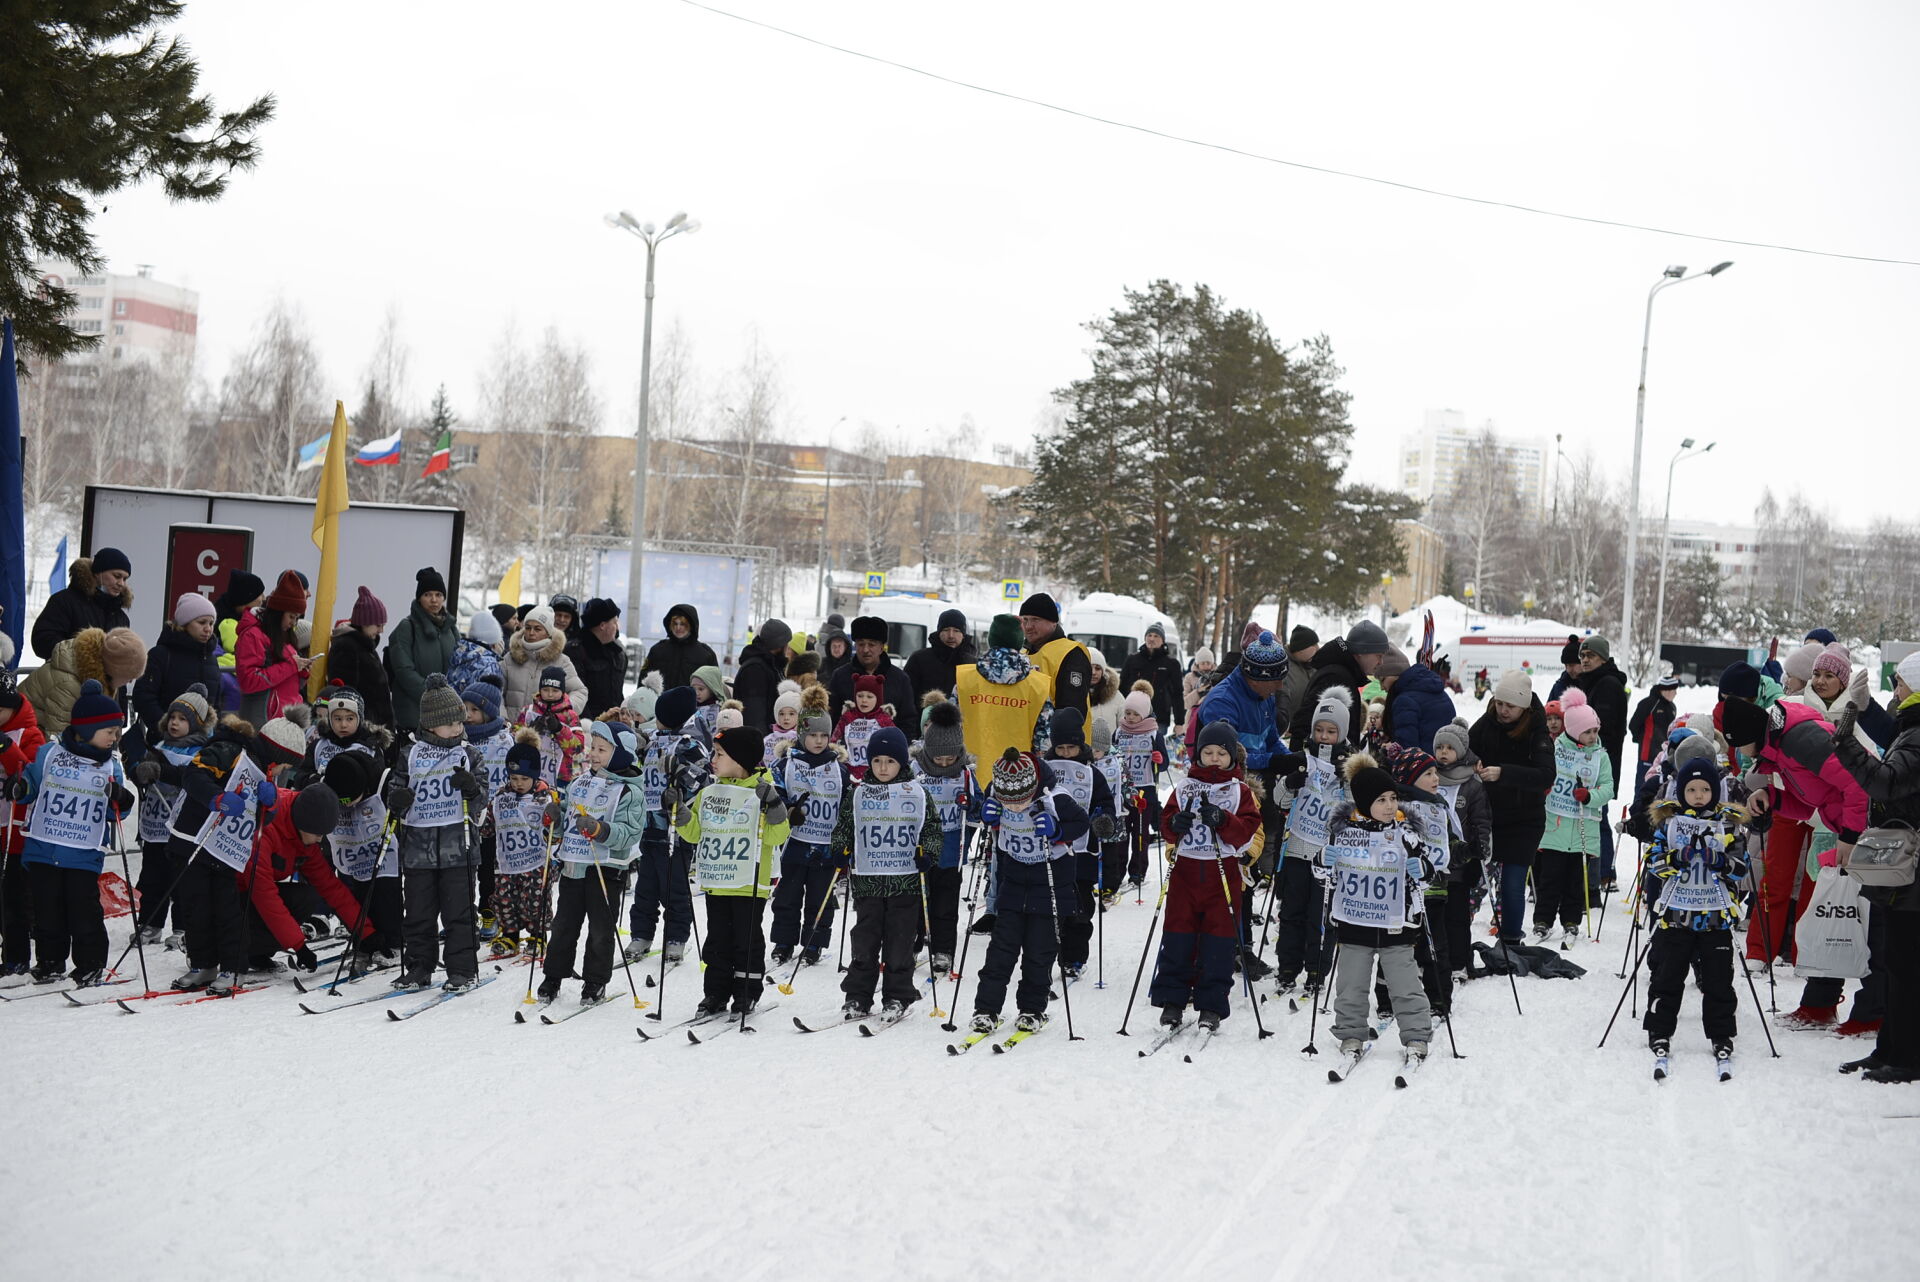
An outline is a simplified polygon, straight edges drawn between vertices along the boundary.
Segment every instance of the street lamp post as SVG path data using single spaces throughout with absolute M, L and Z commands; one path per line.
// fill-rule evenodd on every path
M 1640 520 L 1639 505 L 1647 371 L 1653 303 L 1662 290 L 1672 285 L 1702 278 L 1716 276 L 1733 265 L 1730 261 L 1724 261 L 1705 271 L 1688 275 L 1685 266 L 1669 266 L 1649 292 L 1645 320 L 1637 397 L 1633 457 L 1629 495 L 1628 534 L 1622 610 L 1621 654 L 1631 669 L 1634 604 Z
M 1711 451 L 1717 442 L 1711 442 L 1694 451 L 1694 438 L 1684 438 L 1678 451 L 1670 462 L 1663 516 L 1660 563 L 1653 645 L 1653 673 L 1658 676 L 1664 629 L 1664 606 L 1670 542 L 1670 517 L 1674 472 L 1678 462 L 1687 458 L 1701 456 Z
M 671 237 L 699 230 L 699 223 L 682 212 L 675 213 L 661 229 L 651 222 L 641 223 L 628 211 L 605 215 L 605 223 L 614 228 L 627 231 L 643 241 L 647 252 L 644 303 L 642 367 L 632 504 L 630 565 L 625 614 L 629 636 L 639 636 L 643 574 L 647 476 L 649 467 L 649 412 L 651 335 L 655 292 L 655 259 L 658 246 Z

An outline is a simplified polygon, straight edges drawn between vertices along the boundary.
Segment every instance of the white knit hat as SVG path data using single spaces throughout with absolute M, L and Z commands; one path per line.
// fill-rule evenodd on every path
M 1533 687 L 1527 671 L 1519 667 L 1503 672 L 1493 689 L 1492 698 L 1496 701 L 1522 707 L 1530 706 L 1533 695 Z
M 1896 668 L 1896 674 L 1911 690 L 1920 691 L 1920 651 L 1916 651 L 1900 661 Z

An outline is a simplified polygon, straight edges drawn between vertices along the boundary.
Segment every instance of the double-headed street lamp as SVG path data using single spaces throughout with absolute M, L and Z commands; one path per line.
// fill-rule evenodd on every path
M 1629 498 L 1628 529 L 1620 647 L 1622 658 L 1631 666 L 1640 517 L 1639 506 L 1647 369 L 1653 303 L 1661 291 L 1670 286 L 1719 274 L 1733 265 L 1731 261 L 1724 261 L 1703 272 L 1688 274 L 1685 266 L 1669 266 L 1649 292 L 1645 322 L 1637 399 L 1633 457 Z
M 654 295 L 655 257 L 659 244 L 672 237 L 697 231 L 700 223 L 677 211 L 661 229 L 651 222 L 641 223 L 628 210 L 604 216 L 608 226 L 634 234 L 646 244 L 647 254 L 644 301 L 643 351 L 633 490 L 632 531 L 626 614 L 628 636 L 639 636 L 646 505 L 646 487 L 649 462 L 649 427 L 650 353 Z
M 1716 443 L 1712 441 L 1695 451 L 1693 437 L 1684 438 L 1670 465 L 1663 516 L 1659 579 L 1653 644 L 1653 673 L 1657 678 L 1664 633 L 1664 606 L 1670 542 L 1670 518 L 1674 473 L 1678 463 L 1688 458 L 1701 456 L 1711 451 Z

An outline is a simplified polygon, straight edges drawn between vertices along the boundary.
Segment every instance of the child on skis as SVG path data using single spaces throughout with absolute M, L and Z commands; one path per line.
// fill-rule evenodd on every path
M 172 988 L 226 995 L 235 989 L 248 963 L 248 928 L 243 880 L 252 862 L 254 837 L 269 818 L 279 796 L 275 778 L 303 761 L 307 739 L 301 728 L 284 717 L 270 719 L 256 734 L 251 724 L 232 716 L 225 718 L 207 742 L 181 772 L 182 800 L 170 828 L 172 854 L 181 870 L 177 893 L 185 921 L 189 970 L 172 981 Z
M 1445 919 L 1431 924 L 1436 933 L 1444 927 L 1447 953 L 1456 984 L 1473 975 L 1471 931 L 1486 861 L 1491 855 L 1492 821 L 1485 789 L 1474 768 L 1480 761 L 1469 745 L 1468 727 L 1458 720 L 1435 731 L 1433 753 L 1438 768 L 1439 794 L 1453 811 L 1455 832 L 1447 874 L 1448 892 Z
M 976 1042 L 997 1029 L 1015 964 L 1022 969 L 1016 997 L 1018 1033 L 1032 1034 L 1046 1025 L 1052 968 L 1060 950 L 1060 921 L 1074 911 L 1071 864 L 1058 863 L 1070 856 L 1073 844 L 1090 829 L 1087 816 L 1069 797 L 1041 792 L 1038 766 L 1032 756 L 1009 747 L 994 764 L 989 794 L 982 802 L 982 824 L 992 832 L 997 870 L 994 929 L 977 985 L 970 1031 Z
M 831 842 L 851 799 L 852 782 L 841 749 L 831 743 L 827 688 L 816 685 L 803 694 L 806 718 L 797 744 L 784 749 L 777 757 L 772 772 L 788 806 L 790 835 L 781 854 L 781 875 L 773 896 L 772 963 L 783 966 L 798 949 L 806 965 L 818 965 L 824 948 L 830 943 L 835 908 L 830 891 L 836 881 L 836 863 Z
M 1283 782 L 1291 794 L 1283 852 L 1278 864 L 1279 922 L 1275 954 L 1276 995 L 1291 992 L 1304 966 L 1306 993 L 1318 993 L 1332 956 L 1332 941 L 1323 926 L 1324 889 L 1316 872 L 1334 820 L 1350 808 L 1343 770 L 1350 748 L 1345 736 L 1351 720 L 1352 691 L 1337 685 L 1322 694 L 1314 711 L 1307 742 L 1300 752 L 1277 758 L 1275 764 L 1286 771 Z
M 1161 804 L 1158 786 L 1167 758 L 1165 741 L 1152 710 L 1152 685 L 1145 681 L 1136 681 L 1124 701 L 1115 744 L 1125 763 L 1126 780 L 1144 803 L 1136 811 L 1135 838 L 1128 868 L 1128 885 L 1138 891 L 1146 876 L 1149 844 L 1153 833 L 1161 826 Z
M 688 875 L 693 848 L 674 833 L 671 818 L 678 799 L 690 797 L 704 787 L 710 774 L 710 748 L 687 727 L 697 709 L 693 689 L 681 685 L 662 691 L 655 704 L 656 733 L 649 742 L 642 761 L 642 783 L 647 815 L 635 871 L 626 960 L 636 961 L 652 952 L 656 923 L 664 925 L 664 966 L 682 961 L 694 917 Z
M 337 796 L 325 783 L 313 783 L 295 793 L 284 788 L 270 819 L 254 840 L 254 862 L 245 879 L 249 897 L 250 970 L 269 971 L 275 968 L 270 955 L 277 948 L 290 954 L 294 968 L 312 972 L 319 966 L 301 923 L 287 900 L 285 886 L 302 885 L 318 896 L 350 929 L 358 920 L 361 937 L 373 931 L 371 924 L 362 921 L 355 898 L 335 875 L 321 848 L 338 824 L 342 807 Z
M 697 1013 L 710 1019 L 724 1013 L 730 999 L 736 1016 L 743 1017 L 757 1004 L 764 983 L 765 953 L 762 914 L 774 860 L 791 833 L 787 808 L 766 769 L 757 765 L 764 752 L 763 732 L 744 726 L 720 732 L 714 743 L 713 778 L 696 796 L 674 798 L 673 816 L 677 833 L 694 847 L 695 872 L 707 897 L 708 932 L 704 950 L 704 996 Z
M 430 674 L 420 700 L 420 726 L 397 754 L 384 791 L 388 810 L 398 816 L 399 860 L 404 870 L 404 966 L 392 987 L 416 990 L 429 987 L 444 929 L 445 991 L 457 994 L 470 990 L 479 981 L 473 876 L 479 848 L 472 838 L 472 823 L 487 799 L 480 753 L 465 739 L 463 702 L 441 673 Z
M 11 799 L 12 787 L 0 787 L 5 813 L 5 842 L 0 848 L 0 935 L 0 976 L 28 975 L 31 963 L 31 930 L 27 873 L 21 860 L 24 852 L 24 824 L 29 808 Z M 46 739 L 31 703 L 18 691 L 13 670 L 0 667 L 0 773 L 10 785 L 37 756 Z
M 98 884 L 108 846 L 123 816 L 133 811 L 137 799 L 127 787 L 114 751 L 121 734 L 123 712 L 97 681 L 87 680 L 71 710 L 69 724 L 54 742 L 47 742 L 10 789 L 12 800 L 31 803 L 22 858 L 30 887 L 36 963 L 31 972 L 37 983 L 57 980 L 71 956 L 74 986 L 90 986 L 104 981 L 109 948 Z
M 182 794 L 179 785 L 180 771 L 207 741 L 216 718 L 206 688 L 195 683 L 173 701 L 156 732 L 149 735 L 146 755 L 131 767 L 132 780 L 141 792 L 137 826 L 143 861 L 137 887 L 139 936 L 143 944 L 157 942 L 166 919 L 178 870 L 169 853 L 169 822 Z M 177 930 L 168 947 L 178 949 L 184 942 L 184 932 Z M 177 908 L 173 909 L 176 922 L 182 919 Z
M 1677 772 L 1678 798 L 1658 803 L 1652 813 L 1658 827 L 1648 854 L 1649 871 L 1663 884 L 1653 908 L 1658 923 L 1648 947 L 1649 1001 L 1643 1023 L 1653 1053 L 1664 1061 L 1675 1029 L 1689 969 L 1700 991 L 1703 1028 L 1722 1066 L 1731 1059 L 1737 1027 L 1732 928 L 1738 916 L 1737 897 L 1748 870 L 1740 828 L 1749 821 L 1746 810 L 1721 800 L 1721 771 L 1710 758 L 1692 759 Z
M 1198 1025 L 1212 1033 L 1229 1013 L 1239 939 L 1237 917 L 1242 885 L 1241 856 L 1261 826 L 1260 806 L 1234 760 L 1239 737 L 1230 722 L 1215 719 L 1197 734 L 1195 765 L 1177 786 L 1161 823 L 1164 838 L 1175 850 L 1167 894 L 1165 926 L 1148 1000 L 1161 1010 L 1162 1025 L 1179 1027 L 1190 1003 L 1198 1012 Z
M 325 766 L 324 781 L 340 802 L 340 814 L 329 838 L 333 870 L 357 904 L 355 916 L 342 918 L 350 927 L 366 924 L 349 963 L 354 977 L 399 964 L 404 921 L 397 845 L 381 787 L 385 771 L 383 760 L 363 744 L 333 754 Z
M 890 708 L 882 706 L 885 684 L 883 676 L 861 673 L 853 678 L 854 696 L 833 732 L 833 740 L 847 745 L 849 771 L 856 782 L 863 779 L 867 768 L 868 744 L 873 734 L 880 729 L 894 726 Z
M 868 776 L 853 789 L 850 805 L 843 806 L 832 844 L 842 867 L 851 869 L 850 892 L 855 913 L 847 971 L 841 987 L 846 999 L 841 1012 L 843 1020 L 863 1019 L 870 1013 L 874 991 L 884 969 L 882 1022 L 897 1022 L 917 997 L 913 946 L 922 926 L 924 873 L 938 863 L 941 846 L 941 823 L 925 788 L 908 776 L 909 746 L 904 732 L 890 725 L 875 732 L 868 745 Z
M 1114 834 L 1114 800 L 1106 778 L 1093 766 L 1083 732 L 1084 716 L 1076 707 L 1058 710 L 1052 721 L 1051 748 L 1047 758 L 1055 791 L 1066 795 L 1090 817 L 1089 832 L 1074 842 L 1074 882 L 1078 911 L 1063 923 L 1059 962 L 1068 978 L 1078 976 L 1088 961 L 1093 930 L 1093 913 L 1099 909 L 1096 892 L 1101 869 L 1100 841 Z
M 942 828 L 942 848 L 937 865 L 925 872 L 928 899 L 930 971 L 934 977 L 953 971 L 962 883 L 964 812 L 968 804 L 968 763 L 957 704 L 944 700 L 930 707 L 921 743 L 912 750 L 913 775 L 929 794 Z
M 1537 942 L 1548 939 L 1557 913 L 1567 943 L 1579 937 L 1583 916 L 1595 898 L 1591 857 L 1598 857 L 1606 805 L 1615 793 L 1609 760 L 1600 741 L 1600 718 L 1577 688 L 1562 695 L 1563 733 L 1553 740 L 1557 773 L 1546 799 L 1547 823 L 1535 869 L 1534 935 Z
M 522 952 L 521 935 L 526 934 L 525 952 L 531 962 L 544 952 L 549 916 L 546 889 L 550 872 L 545 806 L 553 795 L 539 787 L 540 765 L 537 735 L 525 728 L 517 732 L 504 760 L 505 781 L 492 795 L 481 827 L 493 840 L 497 864 L 490 909 L 497 931 L 489 950 L 494 959 L 510 958 Z
M 539 737 L 542 762 L 542 784 L 563 788 L 571 781 L 574 757 L 584 743 L 578 715 L 566 690 L 566 671 L 557 665 L 543 669 L 534 699 L 522 710 L 518 724 L 535 730 Z
M 461 689 L 465 732 L 468 742 L 478 750 L 484 770 L 482 782 L 488 797 L 494 795 L 506 783 L 505 756 L 514 741 L 515 730 L 507 725 L 501 711 L 502 687 L 497 673 L 489 673 Z M 492 940 L 498 928 L 492 907 L 497 871 L 497 852 L 492 830 L 482 821 L 477 835 L 480 842 L 480 860 L 478 880 L 479 936 L 480 940 Z
M 626 868 L 645 823 L 644 792 L 634 756 L 639 744 L 632 730 L 620 723 L 601 720 L 590 723 L 588 740 L 565 798 L 549 801 L 544 818 L 562 834 L 558 856 L 561 866 L 558 896 L 538 996 L 547 1003 L 557 998 L 562 981 L 577 974 L 582 979 L 581 1004 L 588 1005 L 604 1000 L 616 950 L 617 898 L 624 892 Z M 587 930 L 586 948 L 577 972 L 573 962 L 583 921 Z
M 1434 1015 L 1443 1019 L 1449 1014 L 1453 979 L 1444 927 L 1450 890 L 1444 876 L 1449 871 L 1456 829 L 1452 809 L 1439 794 L 1440 780 L 1436 758 L 1423 750 L 1389 742 L 1384 749 L 1389 773 L 1394 777 L 1400 808 L 1422 844 L 1422 856 L 1440 875 L 1425 881 L 1420 933 L 1416 940 L 1415 957 L 1421 969 L 1424 988 Z
M 1101 861 L 1100 883 L 1103 907 L 1112 906 L 1126 881 L 1134 812 L 1140 801 L 1126 780 L 1126 761 L 1114 748 L 1116 724 L 1105 718 L 1095 718 L 1092 723 L 1091 752 L 1094 768 L 1106 781 L 1113 800 L 1115 821 L 1111 835 L 1100 841 Z
M 1368 1019 L 1370 991 L 1376 964 L 1385 980 L 1396 1027 L 1408 1062 L 1425 1058 L 1432 1033 L 1431 1011 L 1413 951 L 1419 933 L 1423 883 L 1433 875 L 1421 842 L 1399 807 L 1394 779 L 1365 752 L 1352 752 L 1344 766 L 1353 807 L 1333 823 L 1323 857 L 1330 873 L 1331 917 L 1338 938 L 1333 1030 L 1344 1056 L 1357 1057 L 1376 1033 Z

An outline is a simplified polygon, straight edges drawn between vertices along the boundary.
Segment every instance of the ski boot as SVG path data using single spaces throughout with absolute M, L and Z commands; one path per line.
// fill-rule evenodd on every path
M 210 996 L 231 996 L 239 986 L 239 976 L 234 972 L 224 970 L 217 973 L 213 981 L 205 989 Z
M 822 959 L 822 954 L 820 948 L 807 948 L 802 952 L 801 959 L 803 964 L 807 966 L 814 966 L 819 965 Z
M 1550 925 L 1537 925 L 1532 928 L 1532 934 L 1534 941 L 1538 944 L 1544 944 L 1548 938 L 1552 929 Z
M 1285 997 L 1291 994 L 1296 988 L 1296 980 L 1291 977 L 1283 977 L 1276 981 L 1274 992 L 1275 997 Z
M 519 954 L 518 940 L 505 935 L 499 935 L 489 945 L 489 956 L 496 961 L 511 958 Z
M 710 1019 L 719 1017 L 725 1013 L 727 1004 L 724 998 L 719 999 L 703 997 L 696 1007 L 695 1018 L 700 1019 Z
M 1835 1030 L 1835 1035 L 1839 1037 L 1854 1037 L 1874 1035 L 1880 1031 L 1882 1021 L 1877 1019 L 1867 1020 L 1852 1018 L 1840 1024 Z
M 1259 982 L 1273 973 L 1273 967 L 1259 958 L 1252 949 L 1241 948 L 1240 958 L 1243 970 L 1250 981 Z
M 776 946 L 770 951 L 770 964 L 776 967 L 785 965 L 791 960 L 793 953 L 793 948 L 782 946 Z
M 0 977 L 9 977 L 30 974 L 30 968 L 26 962 L 14 962 L 0 965 Z
M 602 1001 L 606 994 L 606 985 L 597 983 L 585 983 L 581 991 L 580 998 L 580 1005 L 591 1005 Z
M 1734 1043 L 1729 1039 L 1721 1039 L 1713 1043 L 1714 1055 L 1717 1063 L 1724 1064 L 1732 1059 L 1734 1052 Z
M 543 1002 L 550 1002 L 556 999 L 559 994 L 562 982 L 561 977 L 549 975 L 543 978 L 536 991 L 536 997 Z
M 214 980 L 216 973 L 214 969 L 209 967 L 192 969 L 175 978 L 170 985 L 171 989 L 184 992 L 198 991 L 206 988 Z
M 1406 1045 L 1403 1052 L 1403 1062 L 1410 1065 L 1427 1057 L 1429 1050 L 1429 1042 L 1413 1042 Z
M 522 945 L 522 952 L 530 958 L 537 961 L 543 956 L 545 941 L 543 937 L 530 934 Z
M 1197 1018 L 1198 1028 L 1211 1034 L 1218 1033 L 1221 1022 L 1221 1016 L 1215 1012 L 1200 1012 Z
M 134 938 L 140 946 L 150 945 L 158 941 L 160 937 L 160 927 L 153 925 L 143 925 L 138 927 L 134 933 Z
M 1817 1008 L 1801 1006 L 1791 1012 L 1780 1016 L 1775 1021 L 1777 1026 L 1794 1029 L 1816 1029 L 1834 1027 L 1837 1019 L 1837 1006 L 1821 1007 Z
M 1366 1043 L 1362 1039 L 1349 1038 L 1341 1041 L 1339 1048 L 1341 1055 L 1359 1055 Z
M 1165 1027 L 1170 1028 L 1176 1027 L 1183 1022 L 1185 1008 L 1181 1006 L 1169 1005 L 1161 1008 L 1160 1024 Z
M 981 915 L 969 926 L 969 933 L 989 935 L 993 932 L 996 918 L 994 913 L 989 912 Z
M 870 1007 L 861 1003 L 855 999 L 849 999 L 843 1005 L 841 1012 L 842 1021 L 851 1021 L 864 1018 L 870 1014 Z
M 473 974 L 459 975 L 450 974 L 442 986 L 443 991 L 450 994 L 459 994 L 467 992 L 476 987 L 478 983 L 478 976 Z
M 55 982 L 64 977 L 64 965 L 54 965 L 44 963 L 31 967 L 30 973 L 34 983 L 41 985 Z
M 1038 1012 L 1021 1012 L 1015 1022 L 1016 1031 L 1028 1033 L 1034 1033 L 1043 1029 L 1048 1024 L 1048 1015 Z
M 430 972 L 422 972 L 406 971 L 392 981 L 390 987 L 394 989 L 420 989 L 430 986 Z
M 886 1023 L 893 1023 L 904 1017 L 906 1010 L 905 1004 L 896 1000 L 888 1000 L 883 1003 L 880 1015 L 881 1020 Z
M 163 947 L 168 951 L 175 951 L 184 952 L 186 948 L 186 942 L 184 932 L 180 930 L 175 930 L 166 936 Z
M 1577 941 L 1581 934 L 1581 928 L 1577 923 L 1564 926 L 1562 932 L 1562 938 L 1563 944 Z
M 1883 1067 L 1885 1063 L 1876 1052 L 1865 1057 L 1844 1063 L 1837 1070 L 1843 1074 L 1854 1074 Z
M 651 937 L 635 937 L 628 943 L 623 951 L 623 956 L 628 963 L 641 961 L 652 950 L 653 945 Z
M 479 917 L 477 939 L 481 941 L 492 940 L 498 933 L 497 919 L 493 914 L 482 913 Z
M 247 963 L 246 974 L 278 974 L 286 968 L 269 954 L 250 958 Z
M 686 945 L 685 941 L 669 941 L 664 947 L 664 955 L 667 963 L 678 963 L 685 958 Z
M 104 982 L 106 974 L 105 968 L 90 968 L 92 969 L 74 971 L 72 977 L 75 987 L 84 987 L 97 986 Z
M 983 1036 L 992 1034 L 997 1025 L 997 1020 L 995 1016 L 984 1012 L 974 1014 L 969 1024 L 969 1032 Z
M 1076 979 L 1081 976 L 1084 970 L 1084 963 L 1079 964 L 1069 964 L 1062 967 L 1064 975 L 1067 979 Z

